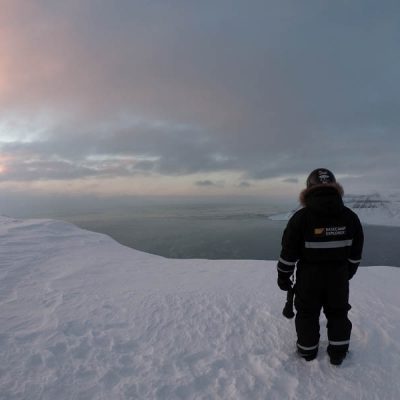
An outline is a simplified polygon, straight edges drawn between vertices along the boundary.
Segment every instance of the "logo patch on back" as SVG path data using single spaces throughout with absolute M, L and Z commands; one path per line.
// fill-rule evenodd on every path
M 314 235 L 317 236 L 339 236 L 346 235 L 347 231 L 347 230 L 346 226 L 340 226 L 336 227 L 316 228 L 314 228 Z

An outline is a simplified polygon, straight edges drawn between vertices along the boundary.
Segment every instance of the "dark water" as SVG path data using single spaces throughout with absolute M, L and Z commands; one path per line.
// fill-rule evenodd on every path
M 281 235 L 287 222 L 269 220 L 267 216 L 277 212 L 277 207 L 268 205 L 229 206 L 225 205 L 177 205 L 172 206 L 139 206 L 128 209 L 69 216 L 62 218 L 86 229 L 108 234 L 122 244 L 146 252 L 172 258 L 240 259 L 274 260 L 279 257 Z M 398 260 L 400 253 L 398 246 L 398 238 L 400 234 L 400 227 L 364 226 L 365 238 L 365 247 L 362 265 L 381 265 L 400 266 Z

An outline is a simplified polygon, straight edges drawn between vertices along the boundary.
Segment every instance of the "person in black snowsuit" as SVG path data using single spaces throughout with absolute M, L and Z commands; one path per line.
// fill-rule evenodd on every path
M 292 284 L 291 277 L 296 268 L 295 298 L 294 303 L 297 312 L 295 322 L 297 337 L 297 350 L 300 356 L 309 361 L 317 357 L 319 342 L 319 316 L 322 308 L 327 319 L 328 344 L 327 351 L 332 364 L 340 365 L 346 356 L 349 346 L 352 324 L 348 317 L 349 306 L 349 281 L 355 274 L 361 260 L 364 239 L 362 226 L 357 215 L 342 203 L 343 189 L 337 182 L 332 172 L 323 168 L 312 171 L 307 180 L 307 188 L 300 193 L 300 201 L 303 207 L 294 214 L 289 221 L 282 237 L 282 249 L 277 266 L 278 274 L 278 285 L 281 290 L 289 291 Z

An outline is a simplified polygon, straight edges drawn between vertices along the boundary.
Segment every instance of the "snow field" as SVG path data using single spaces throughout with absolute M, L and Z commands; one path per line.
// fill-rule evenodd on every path
M 325 352 L 327 342 L 324 317 L 321 316 L 321 344 L 318 359 L 308 363 L 296 356 L 294 324 L 281 315 L 286 295 L 276 287 L 275 262 L 248 261 L 171 260 L 136 251 L 118 244 L 106 236 L 82 230 L 62 222 L 47 220 L 16 220 L 0 217 L 0 399 L 61 399 L 364 399 L 400 399 L 398 375 L 400 364 L 400 320 L 399 269 L 384 267 L 362 268 L 351 283 L 351 293 L 353 333 L 349 356 L 340 368 L 332 367 Z

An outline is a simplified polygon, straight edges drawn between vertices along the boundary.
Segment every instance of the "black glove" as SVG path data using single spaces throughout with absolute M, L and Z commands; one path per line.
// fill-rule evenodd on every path
M 292 286 L 292 282 L 290 278 L 290 274 L 279 271 L 278 272 L 278 278 L 277 282 L 280 289 L 284 291 L 286 291 L 290 290 Z

